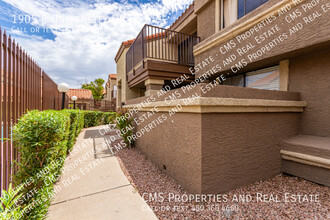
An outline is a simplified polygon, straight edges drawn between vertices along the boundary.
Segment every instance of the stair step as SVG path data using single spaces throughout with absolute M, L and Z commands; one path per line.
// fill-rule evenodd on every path
M 282 166 L 283 172 L 309 180 L 323 185 L 330 186 L 330 138 L 324 137 L 313 136 L 305 135 L 299 135 L 284 141 L 281 144 Z
M 300 153 L 308 155 L 320 157 L 328 159 L 330 159 L 330 138 L 326 137 L 322 137 L 306 135 L 298 135 L 282 142 L 281 147 L 282 150 Z

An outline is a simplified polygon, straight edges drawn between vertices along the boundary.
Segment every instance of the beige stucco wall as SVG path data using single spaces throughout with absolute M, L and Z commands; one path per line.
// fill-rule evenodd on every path
M 201 41 L 205 40 L 207 38 L 215 33 L 215 1 L 213 1 L 207 5 L 204 9 L 198 12 L 197 17 L 197 33 L 200 38 L 201 36 Z
M 137 140 L 135 144 L 141 152 L 145 154 L 147 158 L 154 162 L 159 168 L 173 178 L 189 192 L 200 193 L 202 189 L 201 188 L 201 138 L 201 115 L 197 114 L 183 113 L 174 115 L 169 117 L 168 113 L 164 113 L 168 119 Z M 142 128 L 163 115 L 163 113 L 156 113 L 155 115 L 147 119 L 145 122 L 138 126 L 136 131 L 138 131 Z M 139 117 L 142 116 L 145 112 L 140 112 L 135 116 Z M 172 119 L 175 123 L 171 123 Z
M 109 90 L 110 94 L 109 96 L 112 98 L 115 98 L 111 96 L 112 91 L 114 91 L 114 88 L 116 84 L 116 79 L 111 79 L 110 82 L 110 89 L 109 87 L 110 92 Z
M 300 133 L 306 135 L 312 135 L 326 137 L 330 137 L 330 97 L 329 99 L 330 91 L 330 64 L 329 60 L 330 54 L 330 47 L 326 47 L 322 50 L 318 50 L 313 53 L 299 56 L 290 59 L 289 82 L 289 91 L 298 92 L 301 94 L 302 99 L 308 101 L 308 106 L 303 114 L 302 113 L 300 124 Z
M 107 101 L 111 101 L 114 97 L 113 98 L 111 94 L 114 89 L 114 87 L 116 84 L 116 79 L 112 79 L 112 77 L 109 81 L 108 79 L 108 86 L 106 88 L 107 96 L 106 94 L 106 99 Z
M 167 111 L 162 111 L 162 103 L 166 106 L 166 102 L 157 103 L 159 111 L 142 123 L 136 126 L 135 134 L 157 118 L 166 116 L 166 120 L 143 135 L 135 142 L 135 146 L 140 150 L 161 169 L 174 179 L 190 193 L 217 193 L 226 192 L 234 188 L 272 177 L 281 172 L 281 159 L 279 143 L 289 137 L 295 135 L 298 131 L 300 111 L 282 111 L 278 109 L 272 112 L 268 110 L 243 112 L 224 112 L 202 113 L 194 110 L 191 112 L 181 111 L 170 117 Z M 240 99 L 240 103 L 247 102 L 253 99 L 260 102 L 271 101 L 279 104 L 288 101 L 299 101 L 299 93 L 272 91 L 218 85 L 205 95 L 200 89 L 207 84 L 200 84 L 190 91 L 183 93 L 180 89 L 174 90 L 162 97 L 155 97 L 156 101 L 162 101 L 175 92 L 179 92 L 182 98 L 187 98 L 197 94 L 201 96 L 218 99 L 221 97 L 225 98 Z M 140 99 L 136 100 L 131 100 L 130 103 L 138 103 L 144 100 Z M 201 107 L 208 107 L 208 103 L 199 102 Z M 136 117 L 142 116 L 146 112 L 140 111 Z
M 293 2 L 288 0 L 284 1 L 275 0 L 271 0 L 225 29 L 207 39 L 195 47 L 195 52 L 196 63 L 200 62 L 211 55 L 215 58 L 214 67 L 217 63 L 222 66 L 222 71 L 214 75 L 219 75 L 223 73 L 231 72 L 230 68 L 244 58 L 249 64 L 241 70 L 241 73 L 259 69 L 269 66 L 280 64 L 280 86 L 283 91 L 289 91 L 300 92 L 303 100 L 309 102 L 305 112 L 301 115 L 300 130 L 300 134 L 329 137 L 329 93 L 329 61 L 330 29 L 329 11 L 325 12 L 322 8 L 326 7 L 322 1 L 307 12 L 304 12 L 303 8 L 306 4 L 310 4 L 311 0 L 307 0 L 296 6 L 292 6 L 291 11 L 282 16 L 278 16 L 278 8 L 283 4 Z M 273 37 L 267 39 L 259 45 L 253 38 L 260 35 L 255 33 L 247 40 L 238 43 L 236 36 L 243 33 L 251 27 L 248 25 L 256 25 L 250 22 L 257 22 L 258 16 L 262 15 L 262 13 L 266 13 L 262 16 L 277 15 L 276 19 L 261 32 L 263 33 L 276 25 L 280 28 L 279 34 L 286 33 L 287 39 L 280 43 L 269 51 L 256 59 L 249 60 L 248 55 L 254 53 L 274 39 Z M 227 44 L 231 39 L 236 43 L 236 47 L 231 50 L 220 58 L 216 58 L 220 48 Z M 232 65 L 224 66 L 221 62 L 230 55 L 235 55 L 239 58 Z M 322 15 L 307 25 L 303 18 L 317 11 Z M 249 43 L 256 46 L 240 57 L 236 49 L 240 49 Z M 300 11 L 302 15 L 293 20 L 288 23 L 285 17 L 296 10 Z M 303 28 L 297 32 L 290 34 L 289 29 L 297 25 L 299 23 L 303 24 Z M 201 71 L 195 75 L 198 77 L 206 71 Z M 200 48 L 204 48 L 205 52 L 201 52 Z M 206 7 L 200 11 L 208 10 Z
M 106 87 L 106 96 L 105 100 L 108 101 L 112 100 L 111 99 L 111 92 L 110 87 Z
M 117 97 L 116 102 L 117 108 L 120 107 L 122 102 L 126 102 L 127 100 L 136 98 L 140 97 L 140 93 L 139 89 L 130 89 L 128 86 L 126 76 L 126 54 L 129 48 L 125 48 L 122 53 L 118 60 L 117 65 Z

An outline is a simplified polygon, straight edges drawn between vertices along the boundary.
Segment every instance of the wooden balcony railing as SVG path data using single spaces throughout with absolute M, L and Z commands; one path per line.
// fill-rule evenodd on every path
M 147 58 L 152 59 L 158 60 L 167 61 L 174 63 L 193 66 L 194 64 L 193 48 L 196 44 L 200 42 L 200 38 L 196 36 L 184 34 L 176 31 L 170 30 L 149 25 L 145 25 L 131 46 L 126 54 L 126 68 L 127 74 L 133 70 L 140 62 Z

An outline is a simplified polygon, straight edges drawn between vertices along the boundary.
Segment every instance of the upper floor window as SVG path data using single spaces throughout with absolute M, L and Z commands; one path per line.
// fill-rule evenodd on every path
M 245 87 L 252 88 L 270 90 L 279 90 L 279 66 L 275 66 L 267 68 L 266 68 L 237 75 L 230 77 L 229 76 L 223 84 L 226 85 Z
M 238 0 L 238 19 L 249 13 L 257 8 L 268 1 L 269 0 Z
M 114 85 L 113 96 L 113 98 L 117 98 L 117 87 L 118 86 Z

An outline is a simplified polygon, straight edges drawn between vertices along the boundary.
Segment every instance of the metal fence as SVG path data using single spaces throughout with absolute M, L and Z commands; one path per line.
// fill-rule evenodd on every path
M 62 94 L 58 91 L 57 86 L 57 84 L 44 72 L 42 72 L 42 110 L 56 109 L 57 110 L 61 109 L 62 99 Z M 66 95 L 65 102 L 65 108 L 69 108 L 69 99 L 68 95 Z
M 14 160 L 18 160 L 19 156 L 17 149 L 15 148 L 11 139 L 12 130 L 13 126 L 23 114 L 30 110 L 36 109 L 40 110 L 47 109 L 60 109 L 62 97 L 57 89 L 57 85 L 48 77 L 36 63 L 10 36 L 8 37 L 5 31 L 3 33 L 0 26 L 0 67 L 1 71 L 0 90 L 1 103 L 0 108 L 1 134 L 0 167 L 0 190 L 7 189 L 9 184 L 12 180 L 12 176 L 15 171 L 12 166 Z
M 126 54 L 126 69 L 127 73 L 128 73 L 143 60 L 147 58 L 153 59 L 173 62 L 184 65 L 189 65 L 193 66 L 194 62 L 193 47 L 200 42 L 200 38 L 194 35 L 190 35 L 182 33 L 167 29 L 157 27 L 149 25 L 145 25 L 133 43 L 130 47 Z

